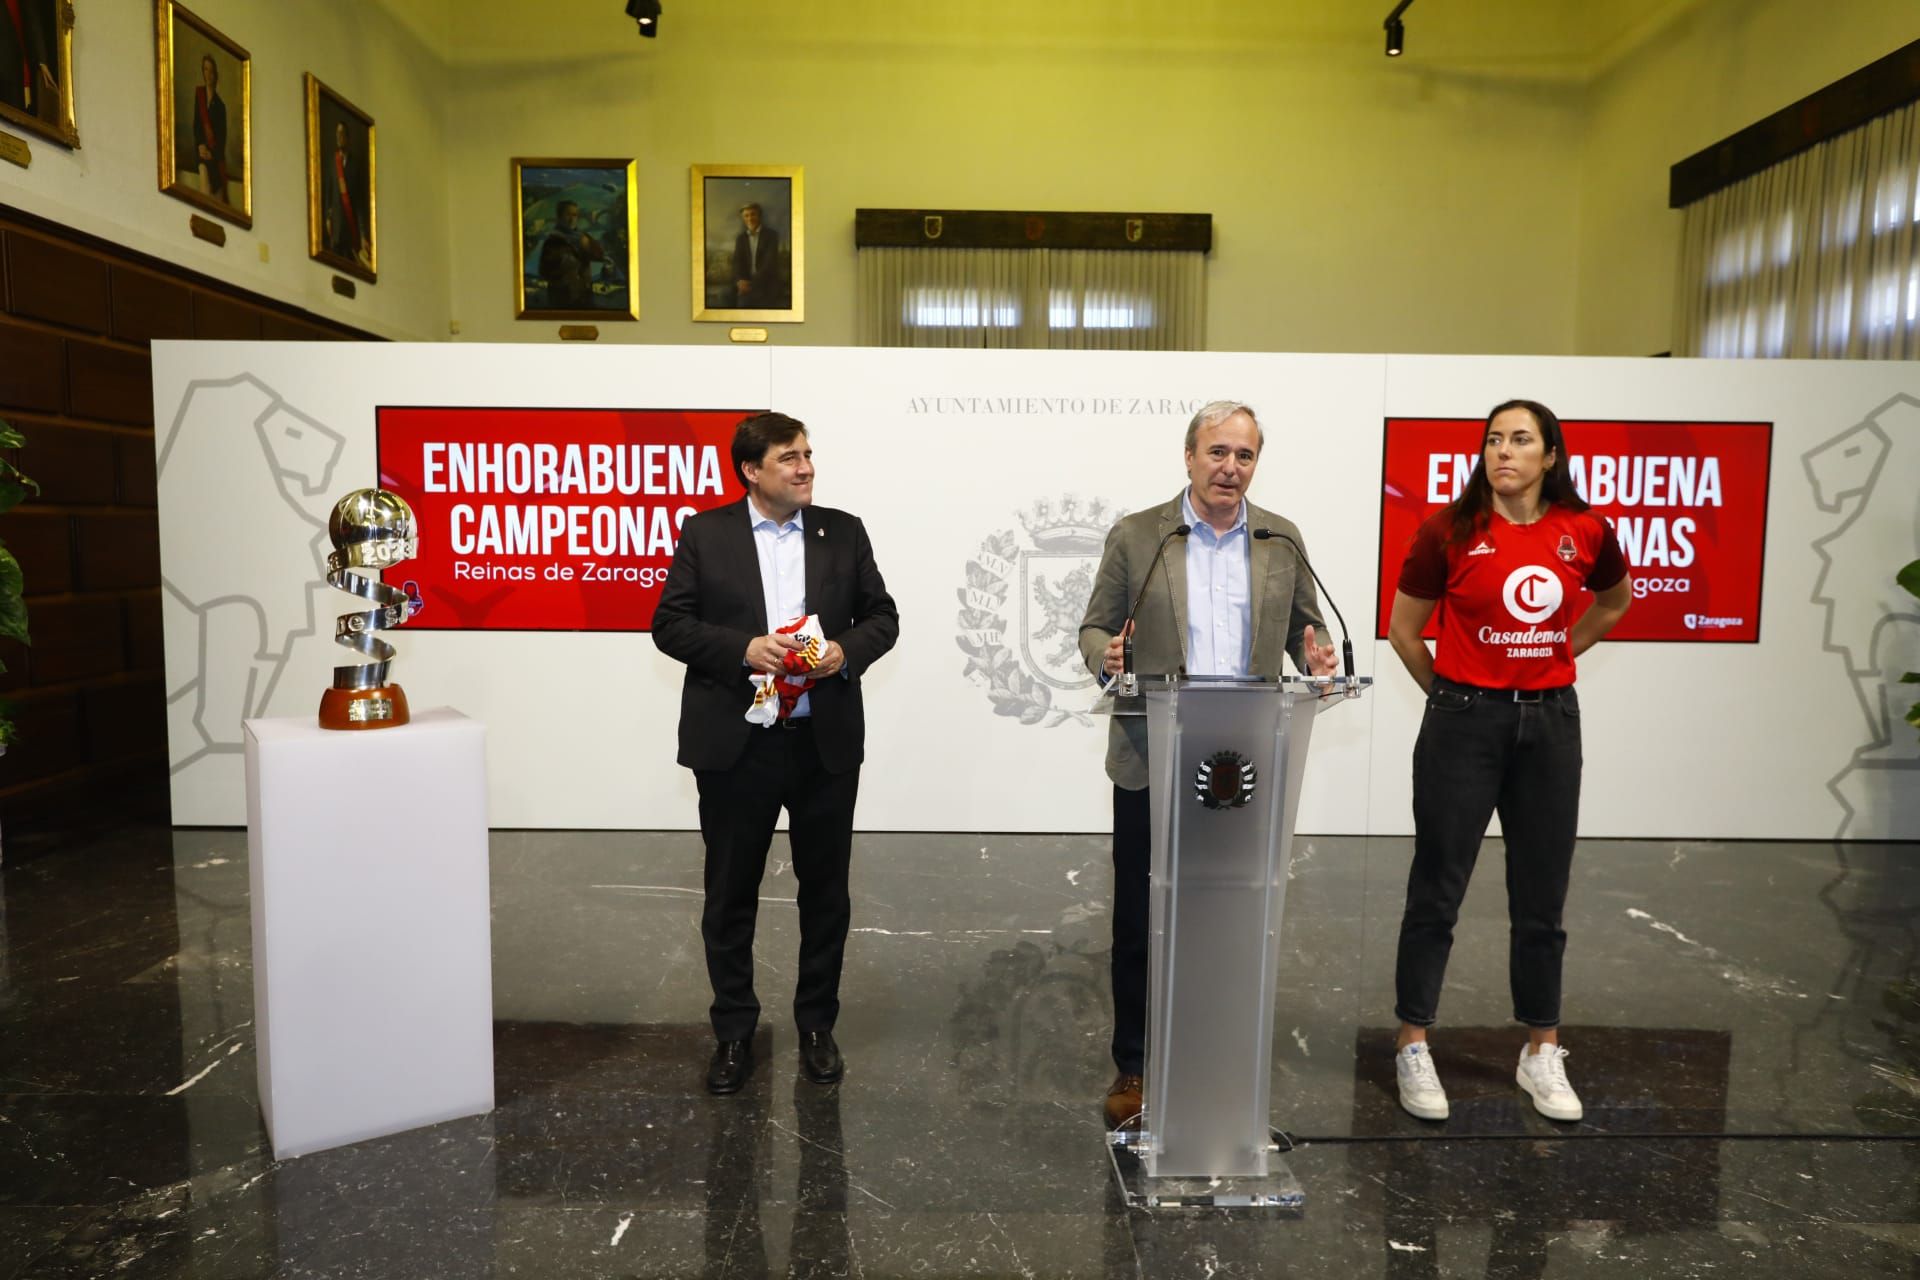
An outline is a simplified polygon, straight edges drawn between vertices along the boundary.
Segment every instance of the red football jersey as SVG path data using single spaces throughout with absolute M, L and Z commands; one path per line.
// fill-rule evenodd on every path
M 1611 526 L 1596 514 L 1553 506 L 1533 525 L 1517 525 L 1494 513 L 1484 527 L 1459 544 L 1447 545 L 1448 523 L 1443 510 L 1424 522 L 1414 537 L 1397 584 L 1406 595 L 1439 601 L 1435 672 L 1449 680 L 1487 688 L 1542 689 L 1573 684 L 1576 668 L 1568 644 L 1572 624 L 1585 607 L 1577 600 L 1581 589 L 1606 590 L 1621 581 L 1629 572 Z

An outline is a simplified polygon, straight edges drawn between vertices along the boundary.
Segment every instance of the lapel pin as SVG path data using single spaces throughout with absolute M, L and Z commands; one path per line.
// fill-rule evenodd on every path
M 816 529 L 816 536 L 824 539 L 825 533 L 824 526 Z

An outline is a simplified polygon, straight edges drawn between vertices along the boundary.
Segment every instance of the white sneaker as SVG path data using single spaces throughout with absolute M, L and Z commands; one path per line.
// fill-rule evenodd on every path
M 1425 1120 L 1446 1120 L 1450 1113 L 1448 1098 L 1439 1080 L 1428 1044 L 1417 1040 L 1395 1054 L 1400 1105 L 1411 1114 Z
M 1530 1096 L 1537 1111 L 1548 1118 L 1561 1121 L 1577 1121 L 1583 1118 L 1583 1106 L 1569 1083 L 1563 1061 L 1568 1055 L 1568 1051 L 1556 1045 L 1544 1045 L 1539 1053 L 1531 1053 L 1523 1046 L 1516 1071 L 1516 1081 Z

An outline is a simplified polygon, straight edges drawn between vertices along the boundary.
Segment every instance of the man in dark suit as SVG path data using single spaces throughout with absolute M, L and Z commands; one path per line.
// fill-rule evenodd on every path
M 781 269 L 778 231 L 763 224 L 763 213 L 759 203 L 747 203 L 741 210 L 743 229 L 737 237 L 733 255 L 733 267 L 738 307 L 752 309 L 786 309 L 792 307 L 791 290 Z
M 713 996 L 710 1016 L 717 1042 L 706 1085 L 716 1095 L 739 1091 L 752 1070 L 751 1040 L 761 1009 L 753 989 L 753 943 L 759 888 L 779 811 L 787 811 L 801 935 L 794 1005 L 803 1073 L 818 1084 L 839 1080 L 844 1065 L 832 1032 L 839 1008 L 838 988 L 850 918 L 848 879 L 852 826 L 865 737 L 860 677 L 896 643 L 898 618 L 859 518 L 812 504 L 813 457 L 805 425 L 782 414 L 763 412 L 740 422 L 732 446 L 733 467 L 749 493 L 746 499 L 687 519 L 654 617 L 653 636 L 659 650 L 687 665 L 681 704 L 678 763 L 695 771 L 705 855 L 705 898 L 702 933 Z M 748 723 L 756 673 L 779 677 L 806 642 L 780 629 L 806 615 L 817 616 L 823 638 L 811 688 L 790 704 L 783 699 L 771 726 Z
M 1183 449 L 1189 484 L 1170 502 L 1122 518 L 1109 532 L 1079 636 L 1082 658 L 1103 683 L 1121 673 L 1129 604 L 1141 600 L 1132 623 L 1136 674 L 1280 675 L 1287 656 L 1299 671 L 1328 676 L 1338 671 L 1333 645 L 1317 643 L 1316 630 L 1325 630 L 1313 583 L 1296 551 L 1279 538 L 1254 539 L 1253 531 L 1266 528 L 1304 548 L 1304 536 L 1292 522 L 1246 500 L 1265 438 L 1252 408 L 1230 400 L 1205 405 L 1189 423 Z M 1146 721 L 1142 718 L 1114 716 L 1105 767 L 1113 787 L 1115 894 L 1111 970 L 1116 1022 L 1111 1050 L 1118 1072 L 1103 1104 L 1110 1129 L 1132 1126 L 1141 1112 L 1148 993 L 1150 812 Z M 1164 541 L 1166 550 L 1155 573 L 1155 554 Z M 1173 533 L 1183 525 L 1190 529 L 1184 540 Z M 1154 589 L 1141 595 L 1151 572 Z
M 227 166 L 227 116 L 224 102 L 218 91 L 218 66 L 211 55 L 203 55 L 201 62 L 203 84 L 195 88 L 195 112 L 192 129 L 202 190 L 219 200 L 232 203 L 229 193 L 230 176 Z

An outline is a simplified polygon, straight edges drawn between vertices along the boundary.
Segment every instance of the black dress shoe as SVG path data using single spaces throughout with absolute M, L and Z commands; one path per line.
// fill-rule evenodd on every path
M 711 1094 L 724 1095 L 738 1092 L 751 1074 L 753 1063 L 750 1039 L 718 1042 L 707 1074 L 706 1087 Z
M 814 1083 L 827 1084 L 839 1081 L 844 1073 L 844 1061 L 830 1030 L 802 1032 L 800 1039 L 800 1058 L 803 1074 Z

